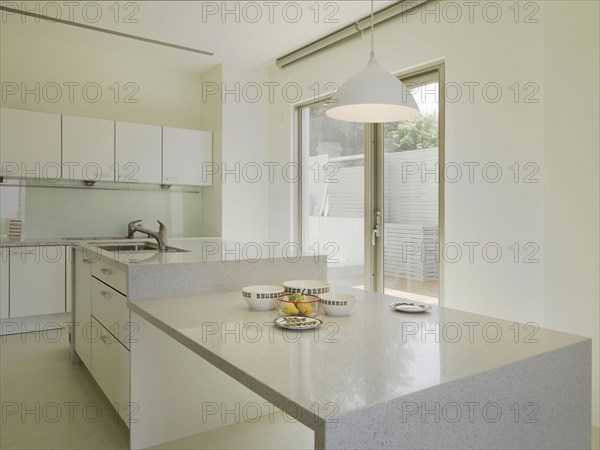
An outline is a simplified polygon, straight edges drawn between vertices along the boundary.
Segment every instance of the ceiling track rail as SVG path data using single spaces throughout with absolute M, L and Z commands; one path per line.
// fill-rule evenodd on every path
M 0 10 L 9 13 L 36 18 L 52 22 L 103 33 L 111 35 L 130 39 L 152 44 L 200 54 L 207 56 L 213 56 L 214 53 L 202 50 L 166 42 L 129 34 L 90 25 L 75 22 L 31 12 L 0 5 Z
M 359 20 L 354 23 L 334 32 L 281 57 L 276 60 L 277 67 L 282 68 L 296 62 L 339 44 L 348 40 L 362 36 L 364 31 L 369 29 L 371 25 L 371 15 Z M 388 21 L 396 18 L 414 9 L 431 0 L 401 0 L 375 13 L 373 19 L 374 27 Z

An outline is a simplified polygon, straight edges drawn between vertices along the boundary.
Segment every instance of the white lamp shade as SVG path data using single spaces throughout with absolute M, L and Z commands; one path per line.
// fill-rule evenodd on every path
M 343 84 L 331 100 L 332 105 L 325 114 L 334 119 L 352 122 L 373 123 L 395 122 L 415 118 L 421 115 L 414 99 L 402 82 L 383 68 L 373 56 L 366 67 Z

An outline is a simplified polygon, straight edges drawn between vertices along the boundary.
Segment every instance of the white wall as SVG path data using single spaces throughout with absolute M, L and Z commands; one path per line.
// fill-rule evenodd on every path
M 213 180 L 212 186 L 202 188 L 202 201 L 204 213 L 202 216 L 202 229 L 205 236 L 221 236 L 222 230 L 222 183 L 217 175 Z M 222 146 L 223 138 L 222 127 L 223 119 L 222 104 L 220 96 L 207 96 L 202 98 L 202 106 L 201 129 L 213 132 L 213 162 L 219 168 L 222 163 Z M 213 69 L 208 71 L 203 75 L 201 80 L 202 86 L 222 83 L 222 66 L 219 65 Z
M 0 79 L 2 83 L 1 107 L 42 111 L 197 129 L 202 127 L 201 74 L 196 72 L 185 53 L 72 27 L 29 19 L 24 23 L 16 16 L 4 17 L 0 30 Z M 154 220 L 161 219 L 167 223 L 170 235 L 198 236 L 205 233 L 201 223 L 202 203 L 200 194 L 163 193 L 131 191 L 91 191 L 44 188 L 26 188 L 25 234 L 31 236 L 49 236 L 105 234 L 123 234 L 124 228 L 129 220 L 144 217 L 146 226 L 156 228 Z M 3 188 L 3 202 L 17 191 L 13 188 Z M 73 86 L 72 97 L 69 96 L 69 83 L 79 83 Z M 82 89 L 86 84 L 90 86 L 86 98 Z M 95 87 L 100 87 L 102 94 L 96 99 Z M 33 94 L 22 95 L 24 88 L 33 90 Z M 2 219 L 8 218 L 9 212 L 3 210 Z M 56 84 L 60 87 L 62 95 L 57 95 Z M 127 100 L 125 94 L 134 94 Z M 16 85 L 18 92 L 11 94 Z
M 459 182 L 445 184 L 445 242 L 458 244 L 465 250 L 458 262 L 446 262 L 442 293 L 443 302 L 448 306 L 502 318 L 560 328 L 598 339 L 598 246 L 597 235 L 598 175 L 597 109 L 598 49 L 597 4 L 590 2 L 585 5 L 563 2 L 535 2 L 536 12 L 524 2 L 519 3 L 519 18 L 515 21 L 513 2 L 500 2 L 503 17 L 495 23 L 484 18 L 485 3 L 478 4 L 471 22 L 468 7 L 461 2 L 448 2 L 462 7 L 462 19 L 453 24 L 454 11 L 445 8 L 444 2 L 427 5 L 428 15 L 418 14 L 382 25 L 376 31 L 376 53 L 382 65 L 392 71 L 401 71 L 435 60 L 443 60 L 446 68 L 446 163 L 480 163 L 472 183 L 465 170 Z M 281 70 L 273 66 L 270 71 L 270 81 L 282 83 L 300 83 L 304 93 L 302 100 L 313 99 L 315 83 L 322 87 L 329 81 L 341 83 L 367 63 L 370 37 L 367 32 L 363 39 L 350 41 Z M 294 105 L 280 96 L 270 109 L 270 160 L 293 161 Z M 291 239 L 293 185 L 282 182 L 270 190 L 272 237 L 281 240 Z M 573 286 L 580 312 L 590 319 L 563 318 L 561 300 L 575 297 L 567 294 Z M 571 133 L 555 114 L 557 108 L 568 111 L 576 110 L 589 119 L 584 122 L 568 121 L 566 126 L 578 124 Z M 498 263 L 485 262 L 480 249 L 490 242 L 503 250 L 502 258 Z M 495 183 L 484 180 L 481 169 L 487 162 L 499 165 L 503 172 L 501 180 Z M 502 97 L 496 102 L 482 98 L 482 86 L 495 82 L 502 90 Z M 561 170 L 579 164 L 586 167 L 583 178 L 572 171 L 566 192 L 554 193 L 563 189 L 567 179 Z M 466 242 L 479 243 L 473 263 L 469 260 Z M 563 53 L 575 64 L 576 70 L 564 72 Z M 538 168 L 535 183 L 523 183 L 531 168 Z M 524 263 L 524 258 L 532 248 L 539 248 L 533 263 Z M 466 83 L 480 83 L 471 101 Z M 516 161 L 521 169 L 516 183 L 510 168 Z M 586 80 L 582 96 L 572 97 L 582 85 L 572 80 Z M 520 250 L 517 263 L 510 246 L 519 242 Z M 595 390 L 594 423 L 598 425 L 598 399 Z M 567 209 L 563 208 L 575 194 L 584 195 Z M 596 350 L 594 381 L 598 386 L 598 356 Z M 456 99 L 456 84 L 462 87 L 462 98 Z M 577 161 L 563 162 L 573 154 L 577 155 Z M 528 93 L 536 103 L 524 102 Z M 493 19 L 493 4 L 486 17 Z M 580 268 L 579 259 L 586 262 L 586 268 Z M 490 84 L 489 98 L 496 94 Z M 545 157 L 551 166 L 546 174 Z M 520 95 L 515 102 L 515 89 Z
M 401 20 L 384 24 L 376 31 L 376 52 L 382 65 L 392 71 L 398 71 L 434 60 L 445 59 L 447 83 L 499 83 L 504 95 L 498 103 L 482 101 L 481 90 L 476 91 L 475 100 L 471 102 L 467 95 L 446 105 L 446 161 L 454 163 L 477 162 L 482 165 L 491 162 L 499 164 L 505 172 L 499 183 L 486 183 L 479 170 L 473 184 L 465 175 L 459 182 L 446 185 L 446 242 L 499 243 L 506 254 L 512 242 L 534 242 L 543 247 L 543 188 L 541 183 L 533 184 L 513 183 L 508 167 L 515 162 L 533 162 L 542 167 L 544 146 L 543 135 L 543 104 L 514 103 L 509 87 L 515 83 L 531 81 L 543 88 L 543 24 L 516 24 L 509 18 L 492 25 L 477 15 L 474 23 L 453 24 L 441 20 L 438 24 L 433 16 L 413 15 L 404 24 Z M 502 317 L 541 322 L 543 315 L 543 264 L 515 264 L 508 255 L 496 264 L 486 263 L 479 251 L 474 264 L 465 256 L 459 262 L 446 265 L 446 286 L 442 294 L 447 305 Z M 271 80 L 283 83 L 301 83 L 305 101 L 313 96 L 312 86 L 317 83 L 320 87 L 331 81 L 340 83 L 365 65 L 369 55 L 369 41 L 366 35 L 364 39 L 351 41 L 281 70 L 272 67 Z M 271 159 L 290 159 L 290 144 L 293 140 L 293 105 L 281 99 L 271 107 Z M 288 230 L 291 218 L 288 197 L 294 186 L 281 184 L 272 195 L 274 220 L 282 233 Z M 290 238 L 279 234 L 280 239 Z
M 263 68 L 248 70 L 224 65 L 221 90 L 236 91 L 222 98 L 223 120 L 222 125 L 223 141 L 221 174 L 223 174 L 223 225 L 222 236 L 226 239 L 245 241 L 266 242 L 268 234 L 268 173 L 263 163 L 267 161 L 269 128 L 267 120 L 267 103 L 264 96 L 257 97 L 258 90 L 248 86 L 263 86 L 267 75 Z
M 545 249 L 544 280 L 544 323 L 548 327 L 572 333 L 593 337 L 593 389 L 595 426 L 598 426 L 600 387 L 600 351 L 599 320 L 600 316 L 599 263 L 599 195 L 600 189 L 598 171 L 600 165 L 598 125 L 600 121 L 599 98 L 599 2 L 572 2 L 565 8 L 560 2 L 549 2 L 545 7 L 545 123 L 544 219 Z

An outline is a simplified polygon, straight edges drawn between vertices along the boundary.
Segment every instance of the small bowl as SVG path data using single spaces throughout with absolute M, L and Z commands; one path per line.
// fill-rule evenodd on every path
M 279 316 L 297 316 L 314 317 L 319 313 L 320 300 L 317 296 L 309 294 L 303 294 L 307 301 L 295 301 L 291 300 L 292 293 L 287 292 L 277 297 L 278 303 L 277 308 Z
M 251 309 L 259 311 L 275 310 L 277 306 L 277 298 L 285 292 L 282 286 L 266 285 L 255 285 L 253 286 L 249 286 L 242 288 L 242 296 Z
M 314 295 L 318 295 L 329 292 L 329 283 L 324 281 L 314 280 L 292 280 L 284 282 L 284 287 L 286 292 L 293 293 L 301 293 Z
M 350 314 L 355 306 L 356 302 L 355 296 L 349 294 L 335 293 L 326 293 L 320 295 L 320 300 L 321 306 L 327 315 L 336 316 L 345 316 Z

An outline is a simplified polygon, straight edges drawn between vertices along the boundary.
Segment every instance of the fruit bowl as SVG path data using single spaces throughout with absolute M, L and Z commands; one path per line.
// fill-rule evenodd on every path
M 317 296 L 309 294 L 293 293 L 285 293 L 277 297 L 278 302 L 277 309 L 279 316 L 298 316 L 313 317 L 317 315 L 319 311 L 320 300 Z

